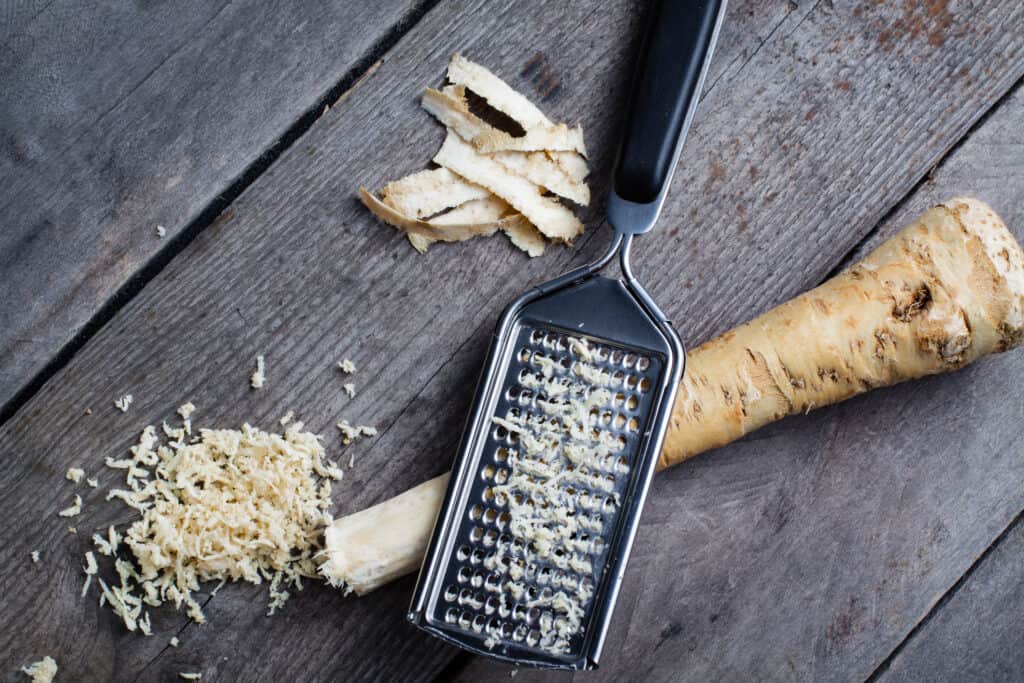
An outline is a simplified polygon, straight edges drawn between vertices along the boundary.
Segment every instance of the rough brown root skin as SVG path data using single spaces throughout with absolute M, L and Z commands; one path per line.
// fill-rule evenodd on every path
M 1024 342 L 1024 253 L 998 216 L 979 200 L 956 198 L 930 210 L 855 266 L 822 285 L 691 351 L 659 465 L 662 469 L 729 442 L 783 417 L 835 403 L 878 387 L 956 369 L 986 355 L 1007 350 Z M 409 519 L 433 520 L 443 498 L 447 477 L 441 476 L 367 510 L 336 520 L 326 532 L 328 562 L 320 570 L 334 585 L 344 584 L 363 594 L 416 569 L 429 541 L 430 524 L 408 524 Z
M 689 354 L 687 369 L 675 405 L 671 427 L 658 466 L 662 469 L 727 443 L 780 418 L 838 402 L 875 388 L 959 368 L 981 357 L 1019 345 L 1024 337 L 1024 254 L 999 217 L 983 202 L 958 197 L 930 210 L 860 262 L 824 284 L 700 346 Z

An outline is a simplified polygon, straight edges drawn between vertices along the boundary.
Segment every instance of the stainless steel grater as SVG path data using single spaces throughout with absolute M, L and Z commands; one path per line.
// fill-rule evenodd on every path
M 666 318 L 632 275 L 628 257 L 634 236 L 651 230 L 658 216 L 694 110 L 726 3 L 668 0 L 655 5 L 643 48 L 606 214 L 615 234 L 609 250 L 597 261 L 537 287 L 511 304 L 498 322 L 407 618 L 420 628 L 472 652 L 522 665 L 570 669 L 596 668 L 644 502 L 669 423 L 673 401 L 685 362 L 682 344 Z M 618 255 L 622 278 L 614 279 L 597 274 Z

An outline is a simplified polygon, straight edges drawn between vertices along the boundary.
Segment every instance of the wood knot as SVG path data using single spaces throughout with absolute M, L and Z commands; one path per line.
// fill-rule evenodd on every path
M 550 66 L 543 53 L 538 52 L 527 61 L 520 73 L 522 77 L 530 79 L 542 100 L 546 100 L 558 92 L 561 85 L 560 79 Z

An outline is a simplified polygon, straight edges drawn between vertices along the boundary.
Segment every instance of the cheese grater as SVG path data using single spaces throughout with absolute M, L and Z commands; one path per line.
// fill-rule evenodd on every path
M 682 344 L 664 315 L 634 277 L 628 260 L 633 237 L 652 229 L 660 211 L 692 116 L 725 8 L 725 1 L 666 0 L 655 5 L 641 54 L 607 208 L 607 222 L 615 229 L 611 246 L 599 260 L 534 288 L 509 306 L 497 325 L 460 445 L 444 501 L 429 544 L 408 616 L 417 627 L 470 651 L 520 665 L 568 669 L 596 668 L 644 502 L 666 432 L 685 360 Z M 621 278 L 608 278 L 598 273 L 618 256 Z

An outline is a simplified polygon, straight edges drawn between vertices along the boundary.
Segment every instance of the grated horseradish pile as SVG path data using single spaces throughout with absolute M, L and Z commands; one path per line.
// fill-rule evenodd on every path
M 205 621 L 203 610 L 193 595 L 204 581 L 242 580 L 257 584 L 270 581 L 269 615 L 282 606 L 290 595 L 289 589 L 301 590 L 303 578 L 316 578 L 316 559 L 323 527 L 331 522 L 330 505 L 331 482 L 342 478 L 344 472 L 324 456 L 324 448 L 315 434 L 303 430 L 301 421 L 287 424 L 283 434 L 269 433 L 246 424 L 240 429 L 200 429 L 198 438 L 192 436 L 189 416 L 194 408 L 190 403 L 178 410 L 185 422 L 179 427 L 162 426 L 163 443 L 153 425 L 145 428 L 129 459 L 106 459 L 106 466 L 125 471 L 125 488 L 111 490 L 106 499 L 118 499 L 141 514 L 122 535 L 111 526 L 106 536 L 93 535 L 95 550 L 112 558 L 120 582 L 110 586 L 99 576 L 100 604 L 109 604 L 129 630 L 150 634 L 150 616 L 144 609 L 172 602 L 199 624 Z M 84 596 L 97 569 L 94 555 L 86 553 Z

